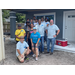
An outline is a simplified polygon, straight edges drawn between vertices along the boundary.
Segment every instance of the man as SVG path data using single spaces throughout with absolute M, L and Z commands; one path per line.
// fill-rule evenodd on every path
M 21 29 L 21 25 L 19 23 L 18 28 L 15 32 L 16 39 L 16 43 L 20 41 L 20 36 L 24 36 L 25 38 L 26 33 L 24 29 Z
M 31 51 L 29 48 L 28 44 L 24 41 L 24 36 L 22 36 L 21 35 L 20 40 L 17 44 L 16 47 L 17 45 L 16 50 L 16 55 L 19 61 L 22 63 L 24 62 L 25 57 L 27 57 L 27 56 Z M 27 50 L 26 48 L 27 46 Z
M 50 20 L 50 26 L 49 24 L 47 28 L 48 32 L 47 45 L 47 53 L 49 53 L 50 43 L 51 41 L 52 47 L 51 45 L 51 50 L 50 55 L 52 55 L 54 50 L 55 39 L 57 35 L 58 35 L 60 31 L 58 27 L 56 26 L 58 25 L 53 24 L 53 20 Z M 57 34 L 56 32 L 57 30 Z
M 26 22 L 29 21 L 29 18 L 27 18 Z M 24 27 L 26 24 L 25 22 Z
M 45 29 L 44 39 L 47 44 L 47 26 Z M 45 18 L 45 20 L 46 26 L 50 24 L 51 23 L 49 23 L 47 18 Z
M 28 20 L 26 23 L 26 27 L 25 25 L 23 28 L 26 32 L 25 40 L 28 41 L 28 33 L 30 29 L 30 22 Z
M 38 20 L 36 18 L 34 25 L 38 30 Z
M 35 24 L 35 21 L 36 17 L 34 15 L 33 17 L 33 21 Z
M 41 23 L 45 23 L 43 16 L 41 19 Z
M 36 27 L 34 27 L 33 30 L 33 32 L 30 37 L 32 46 L 32 50 L 34 54 L 33 55 L 34 58 L 36 56 L 35 60 L 37 61 L 38 59 L 38 48 L 40 44 L 39 45 L 40 41 L 40 35 L 37 31 L 36 33 Z
M 44 53 L 44 33 L 46 26 L 46 24 L 45 23 L 41 23 L 41 20 L 39 18 L 38 24 L 39 22 L 38 27 L 38 32 L 40 33 L 41 39 L 40 38 L 41 42 L 41 52 Z

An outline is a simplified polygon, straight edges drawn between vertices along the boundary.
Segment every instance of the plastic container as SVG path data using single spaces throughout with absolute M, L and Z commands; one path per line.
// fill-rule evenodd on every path
M 67 46 L 67 42 L 68 44 L 67 40 L 61 40 L 57 39 L 56 41 L 56 45 L 63 46 L 63 47 Z

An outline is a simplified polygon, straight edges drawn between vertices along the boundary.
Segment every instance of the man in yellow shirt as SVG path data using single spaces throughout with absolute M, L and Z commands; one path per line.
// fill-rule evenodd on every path
M 20 36 L 24 36 L 25 38 L 26 33 L 24 29 L 21 29 L 21 25 L 19 23 L 18 28 L 15 32 L 16 39 L 16 43 L 20 41 Z

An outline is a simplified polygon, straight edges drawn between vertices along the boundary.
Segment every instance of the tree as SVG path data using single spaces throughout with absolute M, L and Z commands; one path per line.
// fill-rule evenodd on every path
M 19 23 L 25 23 L 26 19 L 26 15 L 21 13 L 16 13 L 16 21 Z
M 5 19 L 5 18 L 8 19 L 10 15 L 9 11 L 10 13 L 10 10 L 8 10 L 2 9 L 2 13 L 3 23 L 6 22 Z

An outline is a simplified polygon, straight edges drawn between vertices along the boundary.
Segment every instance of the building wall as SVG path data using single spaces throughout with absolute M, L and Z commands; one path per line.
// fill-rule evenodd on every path
M 27 14 L 26 13 L 26 17 L 31 19 L 31 17 L 32 19 L 34 14 L 45 13 L 55 12 L 56 14 L 56 25 L 59 27 L 60 31 L 59 36 L 58 34 L 57 39 L 62 39 L 63 37 L 63 11 L 66 11 L 75 10 L 75 9 L 52 9 L 48 10 L 40 11 L 31 12 Z

